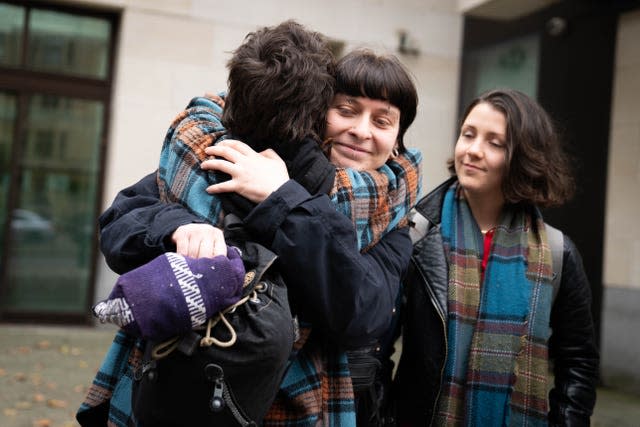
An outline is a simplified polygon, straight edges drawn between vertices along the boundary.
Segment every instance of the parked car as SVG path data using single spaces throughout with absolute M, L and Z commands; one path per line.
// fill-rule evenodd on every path
M 27 240 L 31 241 L 36 240 L 43 240 L 52 239 L 55 234 L 55 229 L 51 220 L 47 219 L 35 212 L 24 209 L 15 209 L 12 211 L 11 224 L 11 228 L 14 238 L 20 240 Z

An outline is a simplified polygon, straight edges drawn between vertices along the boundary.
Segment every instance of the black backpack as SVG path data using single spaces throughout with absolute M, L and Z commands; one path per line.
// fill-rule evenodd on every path
M 134 375 L 132 407 L 136 420 L 145 426 L 248 426 L 259 425 L 274 400 L 283 376 L 294 339 L 294 324 L 289 307 L 286 288 L 279 274 L 271 267 L 277 256 L 261 245 L 246 240 L 240 221 L 236 216 L 228 215 L 225 219 L 225 238 L 228 244 L 235 246 L 241 250 L 246 272 L 242 301 L 209 321 L 210 331 L 195 331 L 162 344 L 147 342 L 143 362 Z

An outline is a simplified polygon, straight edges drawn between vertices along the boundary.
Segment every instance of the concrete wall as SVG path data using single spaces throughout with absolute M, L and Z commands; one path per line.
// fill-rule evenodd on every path
M 618 31 L 611 125 L 608 177 L 604 267 L 604 295 L 601 352 L 601 371 L 603 383 L 608 386 L 640 394 L 640 366 L 637 362 L 640 351 L 640 343 L 637 338 L 640 325 L 638 310 L 640 303 L 640 228 L 638 224 L 640 213 L 640 83 L 638 77 L 640 73 L 640 11 L 632 11 L 621 16 Z
M 133 183 L 156 167 L 162 140 L 168 125 L 177 112 L 184 108 L 191 97 L 210 91 L 219 91 L 226 87 L 226 63 L 230 52 L 241 43 L 245 35 L 259 26 L 272 25 L 291 18 L 344 43 L 346 50 L 362 46 L 396 53 L 401 30 L 408 34 L 410 46 L 418 50 L 418 55 L 398 55 L 415 77 L 420 99 L 417 118 L 406 137 L 407 145 L 421 148 L 425 155 L 423 187 L 427 192 L 447 176 L 445 162 L 451 153 L 455 137 L 458 81 L 462 30 L 462 17 L 457 10 L 456 3 L 448 0 L 332 0 L 305 2 L 290 0 L 214 2 L 206 0 L 87 0 L 83 4 L 122 11 L 122 18 L 116 55 L 116 63 L 105 177 L 103 207 L 107 207 L 121 188 Z M 97 278 L 96 299 L 103 298 L 114 284 L 115 276 L 101 260 Z
M 640 43 L 640 11 L 634 11 L 622 15 L 619 22 L 613 95 L 607 191 L 604 273 L 604 283 L 608 286 L 624 287 L 640 290 L 640 228 L 638 224 L 640 213 L 640 81 Z

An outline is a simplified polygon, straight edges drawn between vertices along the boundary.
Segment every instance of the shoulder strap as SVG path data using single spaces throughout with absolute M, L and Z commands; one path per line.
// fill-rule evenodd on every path
M 563 239 L 564 241 L 563 233 L 559 230 L 546 223 L 545 223 L 548 241 L 551 249 L 552 257 L 553 279 L 552 278 L 553 294 L 553 299 L 554 301 L 560 286 L 563 266 L 564 244 Z
M 428 219 L 414 208 L 410 212 L 408 216 L 410 228 L 409 231 L 412 244 L 415 244 L 419 240 L 425 236 L 428 230 L 430 223 Z

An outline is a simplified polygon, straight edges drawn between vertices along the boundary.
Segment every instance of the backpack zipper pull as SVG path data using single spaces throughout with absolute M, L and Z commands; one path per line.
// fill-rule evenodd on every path
M 214 383 L 214 388 L 212 396 L 209 403 L 210 409 L 214 412 L 219 412 L 225 408 L 223 371 L 222 368 L 218 365 L 211 363 L 205 366 L 205 375 L 208 380 Z
M 228 409 L 235 420 L 243 427 L 256 427 L 256 424 L 245 415 L 241 408 L 239 408 L 232 395 L 230 387 L 226 383 L 224 379 L 224 372 L 221 366 L 213 363 L 209 363 L 204 367 L 205 376 L 208 380 L 214 383 L 214 389 L 212 397 L 209 402 L 210 409 L 214 412 L 219 412 L 228 407 Z

